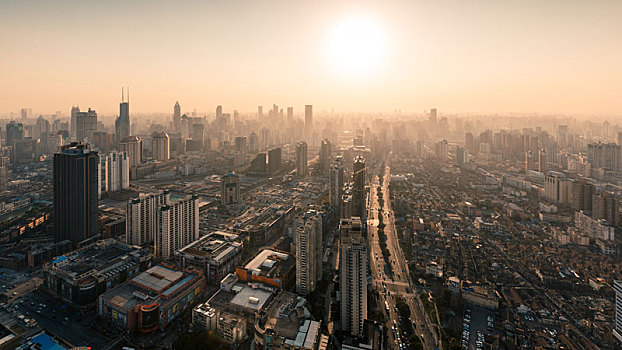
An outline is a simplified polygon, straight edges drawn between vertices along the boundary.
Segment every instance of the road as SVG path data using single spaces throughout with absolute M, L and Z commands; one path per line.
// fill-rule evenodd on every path
M 418 295 L 413 294 L 414 290 L 410 276 L 409 269 L 400 246 L 396 231 L 393 212 L 390 206 L 389 186 L 390 178 L 390 167 L 386 166 L 383 184 L 381 190 L 385 205 L 381 208 L 378 202 L 377 188 L 379 184 L 379 178 L 375 176 L 370 188 L 370 194 L 368 198 L 368 227 L 370 247 L 371 274 L 374 286 L 379 292 L 381 305 L 389 304 L 389 322 L 387 326 L 388 331 L 399 318 L 396 307 L 396 295 L 401 296 L 405 299 L 411 310 L 411 322 L 415 321 L 416 327 L 415 332 L 422 340 L 424 349 L 442 348 L 432 325 L 424 310 L 423 305 Z M 380 246 L 378 234 L 379 215 L 383 217 L 384 231 L 387 237 L 387 248 L 390 253 L 390 263 L 394 275 L 387 274 L 387 270 Z M 399 348 L 397 340 L 393 332 L 387 331 L 390 345 L 394 348 Z

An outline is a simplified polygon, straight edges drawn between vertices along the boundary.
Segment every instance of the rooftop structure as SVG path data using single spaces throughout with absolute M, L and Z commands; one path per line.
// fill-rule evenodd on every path
M 148 250 L 123 244 L 111 239 L 107 239 L 65 255 L 56 257 L 53 261 L 43 264 L 44 278 L 43 287 L 47 290 L 75 306 L 85 306 L 94 302 L 101 293 L 146 269 L 151 259 L 151 254 Z
M 216 231 L 208 234 L 178 251 L 174 254 L 182 267 L 191 266 L 201 269 L 205 274 L 207 281 L 219 281 L 229 273 L 233 272 L 235 268 L 241 261 L 241 253 L 243 244 L 237 241 L 239 235 L 220 231 Z
M 252 260 L 243 267 L 237 267 L 235 273 L 242 281 L 251 282 L 258 282 L 273 286 L 282 289 L 286 288 L 293 283 L 295 276 L 295 259 L 291 255 L 287 253 L 269 249 L 264 249 L 257 254 Z
M 99 315 L 131 331 L 150 332 L 159 328 L 163 329 L 185 309 L 196 301 L 197 296 L 205 290 L 205 280 L 201 272 L 197 270 L 180 270 L 171 266 L 157 265 L 136 276 L 129 281 L 99 296 Z

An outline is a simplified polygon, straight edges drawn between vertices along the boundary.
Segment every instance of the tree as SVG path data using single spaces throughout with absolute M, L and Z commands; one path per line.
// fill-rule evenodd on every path
M 421 350 L 423 349 L 423 345 L 418 335 L 417 334 L 413 334 L 409 337 L 409 341 L 412 349 L 417 350 Z
M 398 310 L 398 312 L 401 318 L 407 319 L 410 317 L 411 313 L 411 311 L 408 305 L 403 301 L 399 301 L 396 306 Z

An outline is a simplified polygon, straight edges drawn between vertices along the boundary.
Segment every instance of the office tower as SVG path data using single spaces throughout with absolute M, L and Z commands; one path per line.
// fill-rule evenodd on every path
M 73 106 L 71 110 L 70 130 L 70 136 L 73 140 L 74 139 L 76 138 L 77 130 L 77 115 L 80 111 L 79 107 L 77 106 Z
M 366 170 L 365 159 L 361 156 L 357 156 L 354 161 L 353 172 L 353 215 L 362 218 L 366 217 L 365 213 L 366 209 L 365 194 L 365 175 Z
M 322 279 L 322 219 L 318 212 L 314 210 L 309 210 L 300 217 L 296 219 L 296 242 L 296 293 L 303 295 L 307 295 L 314 291 L 318 282 Z
M 246 155 L 247 149 L 247 138 L 243 136 L 237 136 L 234 141 L 235 151 L 240 153 L 244 155 Z
M 592 168 L 602 168 L 606 170 L 611 171 L 617 174 L 622 173 L 622 146 L 613 143 L 605 144 L 599 142 L 599 143 L 588 145 L 588 159 Z
M 528 151 L 526 152 L 525 153 L 525 171 L 535 170 L 534 161 L 533 153 L 532 151 Z
M 250 134 L 249 139 L 249 150 L 251 153 L 255 153 L 259 151 L 260 147 L 259 143 L 259 139 L 256 133 L 255 134 L 254 132 Z
M 418 140 L 416 143 L 416 149 L 415 151 L 417 158 L 422 159 L 426 158 L 425 157 L 425 149 L 423 140 Z
M 259 174 L 263 174 L 267 171 L 267 167 L 266 160 L 267 158 L 265 153 L 258 153 L 254 159 L 252 160 L 250 165 L 249 170 L 250 173 Z
M 459 166 L 463 166 L 469 163 L 469 152 L 466 148 L 458 147 L 456 153 L 456 161 Z
M 127 102 L 124 99 L 123 87 L 122 90 L 122 100 L 120 104 L 120 110 L 118 118 L 115 121 L 115 128 L 116 144 L 126 137 L 130 136 L 130 128 L 129 105 L 129 87 L 128 89 Z
M 263 117 L 263 106 L 258 106 L 258 112 L 257 114 L 259 118 Z
M 24 138 L 24 133 L 23 124 L 21 123 L 16 123 L 15 121 L 11 121 L 11 122 L 6 124 L 6 145 L 13 147 L 13 143 L 16 141 L 23 140 Z
M 20 111 L 20 116 L 22 121 L 26 121 L 28 118 L 28 109 L 26 108 L 22 108 Z
M 141 246 L 153 243 L 157 226 L 157 213 L 162 207 L 170 203 L 170 192 L 166 189 L 165 191 L 153 194 L 143 195 L 130 200 L 126 204 L 126 242 L 130 245 L 137 245 Z
M 0 193 L 3 193 L 8 190 L 8 176 L 9 164 L 9 157 L 5 156 L 0 156 Z
M 168 134 L 165 132 L 154 132 L 152 135 L 152 147 L 153 159 L 160 161 L 168 161 L 170 158 L 170 140 Z
M 84 242 L 94 238 L 99 234 L 98 195 L 98 169 L 99 157 L 97 152 L 91 150 L 89 145 L 78 142 L 74 142 L 68 145 L 63 146 L 60 152 L 54 155 L 53 170 L 55 243 L 65 240 L 71 241 L 72 248 L 76 249 Z
M 240 182 L 239 175 L 232 172 L 230 172 L 221 177 L 221 204 L 226 206 L 236 204 L 240 202 Z
M 546 152 L 544 149 L 540 149 L 538 152 L 538 171 L 542 173 L 546 173 L 547 169 L 548 171 L 548 166 Z
M 161 207 L 157 212 L 157 217 L 156 222 L 157 228 L 155 238 L 155 252 L 157 257 L 161 259 L 168 259 L 178 250 L 193 242 L 199 238 L 199 198 L 196 194 L 167 204 Z
M 362 326 L 363 322 L 367 317 L 367 250 L 365 241 L 362 234 L 361 218 L 353 217 L 350 219 L 342 219 L 340 225 L 340 276 L 341 298 L 341 316 L 342 330 L 356 337 L 362 335 Z
M 37 119 L 35 126 L 35 130 L 33 131 L 32 136 L 34 138 L 40 138 L 44 135 L 50 132 L 50 125 L 49 121 L 44 118 L 42 117 L 44 116 L 39 116 Z
M 91 138 L 93 146 L 100 152 L 106 152 L 110 151 L 113 145 L 114 141 L 114 135 L 103 132 L 98 131 L 93 134 Z
M 173 124 L 175 131 L 175 132 L 179 133 L 180 132 L 181 122 L 181 113 L 180 106 L 178 101 L 177 100 L 174 106 L 173 120 Z
M 296 144 L 296 162 L 297 176 L 302 177 L 306 176 L 308 172 L 307 155 L 307 143 L 303 141 Z
M 98 174 L 99 172 L 98 187 L 99 191 L 98 193 L 100 198 L 103 193 L 119 191 L 120 190 L 129 188 L 129 160 L 127 154 L 124 152 L 112 152 L 105 155 L 100 156 Z
M 430 126 L 435 126 L 437 122 L 437 110 L 438 109 L 435 108 L 431 109 L 429 117 L 429 123 L 432 125 Z
M 204 129 L 205 129 L 204 125 L 200 123 L 197 123 L 192 125 L 192 140 L 197 141 L 203 144 L 204 138 Z
M 622 280 L 616 280 L 613 285 L 615 293 L 615 326 L 613 330 L 613 334 L 618 344 L 622 343 Z
M 330 166 L 332 149 L 332 145 L 328 139 L 323 139 L 320 146 L 319 163 L 320 170 L 324 175 L 327 172 Z
M 330 169 L 329 174 L 329 202 L 332 207 L 339 207 L 341 202 L 342 193 L 344 184 L 344 176 L 343 159 L 341 156 L 337 156 Z
M 305 129 L 306 137 L 311 137 L 313 132 L 313 110 L 312 105 L 305 105 Z
M 443 141 L 438 141 L 435 145 L 435 149 L 436 159 L 443 162 L 447 161 L 448 157 L 448 144 L 447 140 L 441 140 Z
M 470 153 L 475 154 L 478 152 L 479 148 L 477 141 L 473 134 L 469 132 L 465 134 L 465 147 L 469 152 Z
M 293 119 L 293 107 L 287 107 L 287 120 L 290 121 Z
M 76 116 L 76 137 L 77 141 L 82 142 L 86 139 L 91 137 L 93 133 L 97 131 L 97 115 L 95 111 L 90 108 L 85 112 L 78 112 Z
M 123 139 L 122 139 L 119 145 L 119 150 L 126 153 L 129 157 L 130 167 L 135 167 L 142 163 L 143 152 L 143 148 L 142 141 L 139 137 L 135 136 L 129 136 Z
M 268 152 L 268 167 L 270 172 L 272 173 L 276 173 L 280 171 L 281 169 L 281 148 L 274 148 Z
M 219 118 L 223 116 L 222 110 L 222 106 L 220 105 L 219 104 L 216 108 L 216 117 Z
M 622 131 L 618 131 L 617 134 L 617 144 L 622 146 Z

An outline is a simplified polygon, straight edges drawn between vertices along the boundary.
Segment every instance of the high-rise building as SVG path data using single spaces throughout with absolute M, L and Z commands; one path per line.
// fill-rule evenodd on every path
M 538 171 L 542 173 L 546 173 L 548 170 L 548 163 L 546 152 L 543 148 L 538 151 Z
M 256 153 L 258 152 L 260 148 L 259 139 L 256 133 L 255 134 L 254 132 L 249 135 L 249 151 L 252 153 Z
M 331 142 L 327 139 L 323 139 L 320 145 L 319 162 L 320 171 L 324 174 L 327 172 L 330 166 L 331 159 L 332 153 L 332 147 Z
M 129 136 L 123 139 L 122 139 L 119 145 L 119 150 L 126 153 L 129 157 L 130 167 L 137 166 L 142 163 L 143 157 L 143 149 L 142 140 L 137 136 Z
M 152 147 L 153 159 L 160 161 L 168 161 L 170 158 L 170 139 L 168 133 L 161 131 L 163 132 L 154 132 L 152 135 Z
M 201 146 L 204 142 L 204 131 L 205 127 L 204 124 L 200 123 L 194 123 L 192 127 L 192 140 L 200 142 Z
M 614 289 L 615 293 L 615 325 L 613 330 L 613 334 L 618 344 L 622 344 L 622 280 L 616 280 L 613 284 Z
M 243 136 L 239 136 L 234 139 L 234 141 L 235 151 L 240 153 L 244 155 L 246 155 L 248 146 L 247 145 L 247 137 Z
M 599 220 L 605 220 L 610 225 L 615 227 L 620 225 L 619 200 L 613 193 L 604 191 L 598 194 L 593 194 L 592 201 L 592 218 Z
M 28 109 L 26 108 L 21 108 L 20 112 L 20 116 L 22 121 L 26 121 L 28 118 Z
M 258 112 L 257 114 L 259 118 L 263 117 L 263 106 L 258 106 Z
M 72 248 L 76 249 L 84 242 L 94 238 L 99 234 L 98 193 L 98 171 L 99 157 L 97 152 L 91 150 L 88 144 L 76 142 L 62 147 L 61 152 L 54 155 L 53 172 L 55 243 L 65 240 L 71 241 Z
M 73 106 L 71 110 L 70 131 L 70 135 L 72 139 L 75 139 L 77 135 L 77 116 L 80 111 L 79 107 L 77 106 Z
M 435 108 L 431 109 L 429 117 L 429 123 L 432 125 L 430 126 L 435 126 L 437 122 L 437 110 L 438 109 Z
M 293 118 L 293 107 L 287 107 L 287 120 L 290 120 L 290 122 Z
M 223 110 L 221 105 L 218 105 L 216 109 L 216 117 L 219 118 L 223 116 L 223 112 L 222 112 Z
M 221 178 L 221 204 L 226 206 L 227 205 L 231 205 L 239 203 L 240 199 L 240 182 L 239 175 L 232 172 L 229 172 Z
M 569 193 L 572 189 L 572 185 L 566 178 L 565 174 L 558 172 L 553 171 L 549 171 L 545 176 L 545 181 L 544 185 L 545 191 L 545 198 L 554 203 L 569 205 Z
M 440 140 L 442 141 L 438 141 L 435 145 L 435 149 L 436 159 L 443 162 L 447 161 L 448 157 L 448 144 L 447 140 Z
M 572 208 L 578 211 L 583 211 L 587 213 L 592 213 L 592 198 L 596 191 L 596 188 L 594 184 L 589 182 L 585 179 L 581 179 L 572 182 Z
M 535 169 L 533 152 L 530 150 L 526 152 L 525 153 L 525 171 L 530 171 Z
M 98 173 L 99 171 L 99 183 L 98 187 L 99 191 L 99 198 L 104 193 L 109 192 L 113 192 L 129 188 L 129 158 L 125 152 L 113 152 L 100 156 Z
M 365 160 L 362 156 L 358 156 L 354 159 L 353 172 L 353 215 L 362 218 L 366 217 L 365 213 L 366 209 L 365 196 L 366 174 L 366 169 Z
M 329 201 L 331 206 L 336 208 L 340 207 L 342 194 L 344 183 L 344 174 L 343 159 L 341 156 L 337 156 L 330 169 L 329 174 Z
M 279 147 L 273 149 L 268 152 L 268 168 L 271 173 L 276 173 L 280 171 L 281 169 L 281 148 L 277 148 Z
M 6 127 L 6 145 L 13 147 L 13 143 L 16 141 L 23 140 L 24 138 L 24 131 L 23 124 L 21 123 L 17 123 L 14 121 L 10 121 L 12 122 L 7 123 L 5 129 Z
M 173 119 L 173 125 L 176 133 L 178 133 L 182 130 L 180 130 L 181 126 L 181 114 L 180 105 L 178 101 L 177 100 L 174 106 Z
M 115 132 L 116 142 L 118 143 L 126 137 L 130 136 L 130 128 L 129 105 L 129 87 L 128 90 L 127 102 L 124 99 L 123 87 L 122 89 L 122 100 L 120 104 L 120 110 L 118 118 L 115 121 Z
M 3 193 L 8 190 L 8 183 L 9 163 L 9 157 L 5 156 L 0 156 L 0 193 Z
M 310 210 L 305 213 L 296 219 L 296 290 L 298 294 L 307 295 L 315 290 L 317 283 L 322 279 L 322 219 L 318 212 L 314 210 Z
M 363 237 L 361 219 L 357 217 L 353 217 L 350 219 L 342 219 L 340 225 L 340 250 L 339 254 L 340 268 L 341 306 L 341 318 L 342 330 L 356 337 L 362 334 L 362 328 L 363 322 L 367 317 L 367 248 L 366 243 Z
M 296 163 L 297 175 L 302 178 L 308 174 L 307 153 L 307 143 L 303 141 L 304 142 L 299 142 L 296 146 Z
M 97 113 L 90 108 L 85 112 L 78 112 L 76 116 L 76 137 L 77 141 L 82 142 L 86 139 L 91 137 L 93 133 L 97 131 Z
M 588 159 L 593 169 L 602 168 L 606 170 L 611 171 L 617 174 L 622 173 L 622 146 L 612 143 L 605 144 L 600 142 L 598 143 L 588 145 Z
M 313 132 L 313 110 L 312 105 L 305 105 L 305 129 L 306 137 L 311 137 L 311 136 Z
M 162 207 L 170 203 L 170 192 L 166 189 L 165 191 L 153 194 L 141 195 L 140 197 L 129 200 L 126 205 L 126 242 L 130 245 L 137 245 L 141 246 L 145 245 L 152 244 L 157 230 L 157 213 Z
M 469 150 L 461 147 L 458 147 L 456 151 L 456 161 L 459 166 L 463 166 L 469 163 Z
M 156 223 L 157 227 L 155 238 L 155 252 L 157 257 L 161 259 L 168 259 L 178 250 L 193 242 L 199 238 L 199 198 L 196 194 L 167 204 L 158 210 Z

